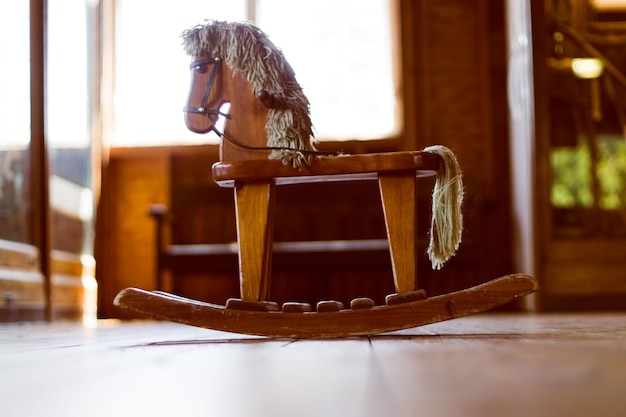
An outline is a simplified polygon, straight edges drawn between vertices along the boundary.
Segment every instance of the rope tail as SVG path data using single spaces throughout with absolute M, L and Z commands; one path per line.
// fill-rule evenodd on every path
M 441 157 L 442 163 L 437 174 L 432 196 L 432 214 L 429 246 L 427 252 L 432 264 L 432 268 L 438 270 L 454 255 L 462 239 L 463 222 L 462 207 L 464 193 L 461 170 L 454 154 L 450 149 L 440 145 L 426 147 L 424 151 L 435 153 Z

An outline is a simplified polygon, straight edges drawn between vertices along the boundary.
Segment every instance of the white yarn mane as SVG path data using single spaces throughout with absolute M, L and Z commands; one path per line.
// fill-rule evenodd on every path
M 280 105 L 269 110 L 265 127 L 267 134 L 267 146 L 311 151 L 315 149 L 312 142 L 313 134 L 310 116 L 309 102 L 296 79 L 294 71 L 285 58 L 281 50 L 274 45 L 266 34 L 253 24 L 248 22 L 230 22 L 208 20 L 181 33 L 183 48 L 189 56 L 203 56 L 220 57 L 236 73 L 241 74 L 246 81 L 252 84 L 255 91 L 264 90 L 268 91 Z M 310 155 L 290 150 L 273 150 L 269 158 L 278 159 L 285 163 L 291 163 L 295 167 L 299 167 L 310 160 Z

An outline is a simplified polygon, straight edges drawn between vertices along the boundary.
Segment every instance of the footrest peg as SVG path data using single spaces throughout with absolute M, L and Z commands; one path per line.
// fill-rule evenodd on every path
M 356 298 L 352 300 L 351 299 L 350 305 L 351 309 L 355 310 L 358 309 L 366 309 L 371 308 L 375 306 L 375 303 L 373 299 L 365 297 L 359 297 L 361 298 Z
M 338 311 L 344 309 L 344 305 L 341 301 L 328 300 L 317 302 L 316 309 L 318 313 L 329 312 L 333 312 Z
M 295 302 L 284 302 L 282 308 L 282 312 L 285 313 L 298 313 L 311 312 L 312 308 L 310 304 L 309 303 Z

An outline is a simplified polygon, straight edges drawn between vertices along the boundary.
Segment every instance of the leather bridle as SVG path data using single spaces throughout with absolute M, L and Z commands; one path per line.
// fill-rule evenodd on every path
M 208 65 L 212 65 L 211 71 L 202 99 L 200 106 L 196 107 L 190 106 L 185 106 L 182 111 L 187 112 L 205 115 L 206 117 L 211 119 L 212 124 L 211 129 L 214 130 L 214 125 L 215 119 L 221 116 L 228 117 L 228 114 L 223 113 L 218 109 L 207 108 L 208 104 L 209 96 L 215 82 L 221 61 L 221 57 L 206 57 L 194 61 L 189 65 L 190 70 L 196 69 L 197 72 L 202 73 L 206 73 Z

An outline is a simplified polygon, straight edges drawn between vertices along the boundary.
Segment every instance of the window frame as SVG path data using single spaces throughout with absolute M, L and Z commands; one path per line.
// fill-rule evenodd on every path
M 411 144 L 417 142 L 407 136 L 406 125 L 407 117 L 406 113 L 407 101 L 411 95 L 407 89 L 405 80 L 406 74 L 405 52 L 402 46 L 402 0 L 388 0 L 391 33 L 390 37 L 391 41 L 392 71 L 396 110 L 395 115 L 395 128 L 393 132 L 380 138 L 362 139 L 340 139 L 321 137 L 316 137 L 316 143 L 320 149 L 342 151 L 354 153 L 359 152 L 375 152 L 408 149 L 412 149 Z M 113 95 L 115 90 L 115 22 L 116 0 L 100 0 L 102 21 L 101 36 L 101 50 L 100 105 L 101 134 L 103 145 L 103 155 L 105 160 L 112 155 L 123 155 L 129 153 L 141 152 L 147 148 L 156 148 L 171 149 L 181 146 L 204 147 L 213 148 L 219 147 L 219 142 L 201 144 L 175 143 L 175 139 L 170 143 L 151 146 L 132 144 L 128 146 L 107 144 L 113 132 L 115 124 Z M 246 15 L 249 20 L 254 20 L 257 0 L 245 0 L 246 6 Z

